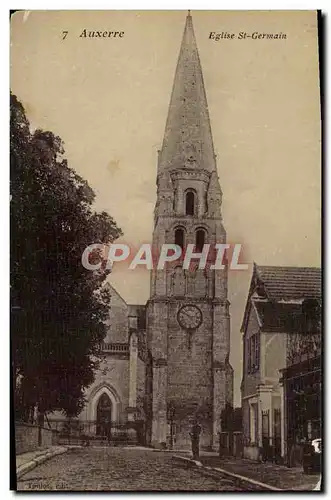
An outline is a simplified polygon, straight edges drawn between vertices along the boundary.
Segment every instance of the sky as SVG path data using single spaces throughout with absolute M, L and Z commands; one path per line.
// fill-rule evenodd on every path
M 249 271 L 229 271 L 229 294 L 231 318 L 231 362 L 235 372 L 235 404 L 240 406 L 240 385 L 242 374 L 242 336 L 240 329 L 254 261 L 261 265 L 321 266 L 321 146 L 317 28 L 316 11 L 192 11 L 192 17 L 205 83 L 220 182 L 223 193 L 222 213 L 229 243 L 242 243 Z M 11 22 L 11 89 L 24 106 L 32 128 L 50 130 L 62 138 L 69 165 L 88 181 L 96 195 L 95 207 L 112 215 L 125 234 L 121 240 L 137 248 L 143 243 L 151 241 L 156 188 L 157 149 L 161 148 L 173 80 L 186 17 L 186 11 L 28 11 L 15 13 Z M 143 269 L 130 271 L 121 266 L 114 268 L 110 281 L 128 303 L 144 304 L 149 298 L 149 272 Z M 238 39 L 238 32 L 285 33 L 286 39 Z M 121 38 L 80 38 L 84 30 L 125 32 Z M 210 32 L 236 34 L 234 39 L 211 40 Z

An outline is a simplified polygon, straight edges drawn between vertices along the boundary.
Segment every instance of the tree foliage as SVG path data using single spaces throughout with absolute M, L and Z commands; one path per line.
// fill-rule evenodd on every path
M 37 130 L 32 134 L 22 105 L 15 96 L 11 95 L 10 107 L 11 127 L 10 135 L 11 199 L 11 319 L 12 357 L 17 416 L 23 419 L 36 404 L 42 413 L 56 409 L 62 410 L 69 415 L 75 415 L 84 405 L 84 388 L 92 382 L 100 344 L 106 333 L 105 322 L 109 316 L 110 294 L 105 281 L 109 272 L 103 265 L 100 271 L 88 271 L 83 266 L 81 260 L 84 249 L 92 243 L 110 244 L 122 234 L 112 217 L 105 212 L 97 213 L 93 210 L 94 194 L 88 183 L 69 167 L 64 155 L 64 148 L 61 139 L 48 131 Z

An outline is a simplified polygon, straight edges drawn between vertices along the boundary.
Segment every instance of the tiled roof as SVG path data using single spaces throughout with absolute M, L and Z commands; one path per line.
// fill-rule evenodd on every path
M 301 304 L 312 299 L 320 301 L 322 292 L 321 268 L 305 267 L 262 266 L 255 263 L 241 329 L 241 331 L 245 331 L 248 319 L 250 308 L 253 302 L 258 306 L 256 310 L 261 322 L 262 323 L 271 325 L 270 321 L 275 325 L 276 320 L 271 321 L 270 319 L 270 313 L 278 318 L 277 321 L 283 322 L 278 316 L 291 315 L 296 317 L 295 304 Z M 289 307 L 285 307 L 281 309 L 275 305 L 283 303 L 287 303 Z M 270 306 L 257 303 L 260 301 L 270 303 Z
M 322 290 L 321 277 L 321 268 L 297 267 L 260 266 L 255 264 L 258 281 L 263 285 L 267 298 L 277 301 L 282 300 L 307 299 L 309 298 L 316 299 L 320 298 Z

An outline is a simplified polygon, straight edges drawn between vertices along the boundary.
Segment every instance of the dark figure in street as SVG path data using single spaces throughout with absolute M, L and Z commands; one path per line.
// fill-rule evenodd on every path
M 108 419 L 106 419 L 105 424 L 105 432 L 104 432 L 106 439 L 107 437 L 108 446 L 110 445 L 111 441 L 111 421 Z
M 201 427 L 197 421 L 195 421 L 192 426 L 190 434 L 192 446 L 192 453 L 194 461 L 199 459 L 199 446 L 200 436 L 202 428 Z

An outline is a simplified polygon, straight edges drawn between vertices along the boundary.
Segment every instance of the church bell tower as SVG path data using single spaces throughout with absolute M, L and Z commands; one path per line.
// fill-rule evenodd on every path
M 190 429 L 194 421 L 198 420 L 202 428 L 200 443 L 203 448 L 217 447 L 221 413 L 227 402 L 233 403 L 233 371 L 229 362 L 230 340 L 230 327 L 229 304 L 227 297 L 227 268 L 216 270 L 208 266 L 199 270 L 198 259 L 192 260 L 189 269 L 183 269 L 183 258 L 168 264 L 164 270 L 153 269 L 151 273 L 150 296 L 147 306 L 147 339 L 152 358 L 151 429 L 151 444 L 160 447 L 172 445 L 176 448 L 190 447 Z M 159 254 L 163 243 L 175 243 L 181 247 L 184 255 L 188 244 L 193 244 L 195 253 L 201 252 L 205 244 L 226 243 L 226 235 L 221 216 L 222 191 L 219 184 L 208 109 L 200 61 L 193 28 L 192 18 L 190 13 L 187 17 L 175 75 L 162 147 L 159 151 L 157 173 L 157 198 L 154 215 L 153 248 Z

